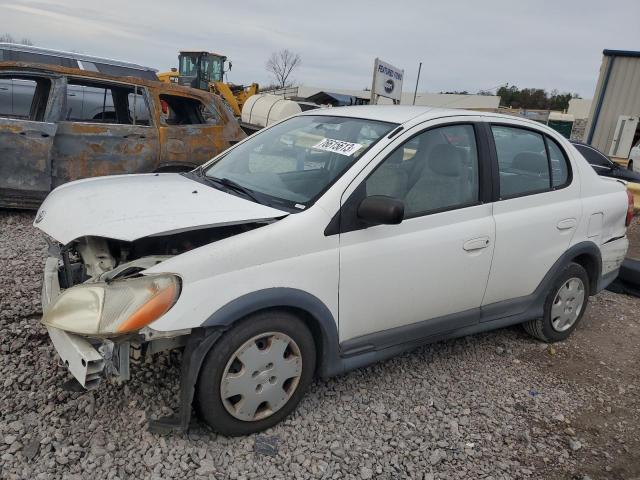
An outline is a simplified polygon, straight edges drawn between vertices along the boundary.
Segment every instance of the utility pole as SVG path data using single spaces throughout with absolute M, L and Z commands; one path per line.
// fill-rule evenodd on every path
M 413 105 L 415 105 L 416 98 L 418 85 L 421 71 L 422 62 L 419 63 L 419 68 L 416 82 L 415 91 L 414 89 Z

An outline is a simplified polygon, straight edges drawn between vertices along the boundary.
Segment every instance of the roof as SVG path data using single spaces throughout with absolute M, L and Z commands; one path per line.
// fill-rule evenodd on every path
M 633 57 L 640 58 L 640 51 L 618 50 L 611 49 L 607 49 L 603 50 L 603 56 L 620 57 Z
M 425 120 L 447 116 L 474 115 L 478 115 L 479 112 L 453 109 L 443 109 L 420 106 L 392 105 L 367 105 L 363 106 L 350 106 L 329 108 L 310 111 L 309 114 L 333 116 L 344 116 L 402 124 L 419 117 Z
M 546 127 L 542 124 L 525 118 L 502 114 L 450 108 L 434 108 L 423 106 L 391 105 L 367 105 L 363 106 L 354 106 L 336 107 L 313 110 L 302 113 L 302 115 L 314 115 L 341 116 L 388 122 L 398 124 L 405 124 L 412 121 L 426 121 L 443 117 L 464 116 L 484 116 L 499 119 L 505 119 L 511 122 L 515 121 L 528 123 L 540 127 Z
M 86 79 L 104 80 L 127 83 L 161 90 L 161 93 L 182 95 L 204 99 L 206 101 L 215 95 L 206 91 L 178 85 L 174 83 L 162 82 L 158 80 L 151 80 L 134 76 L 116 76 L 103 73 L 84 70 L 68 67 L 22 62 L 0 61 L 0 72 L 5 71 L 15 71 L 29 73 L 39 73 L 37 72 L 88 78 Z
M 103 63 L 104 64 L 146 71 L 157 72 L 157 69 L 155 69 L 137 64 L 113 59 L 87 55 L 78 53 L 43 48 L 18 44 L 0 42 L 0 50 L 4 50 L 46 55 L 58 57 L 67 58 L 83 61 Z
M 206 54 L 214 56 L 222 57 L 227 58 L 226 55 L 206 50 L 200 50 L 196 49 L 194 50 L 184 49 L 179 51 L 179 54 L 189 54 L 193 53 L 202 54 Z

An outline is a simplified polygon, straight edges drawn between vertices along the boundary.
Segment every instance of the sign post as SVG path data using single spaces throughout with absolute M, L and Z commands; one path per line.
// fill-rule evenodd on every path
M 402 92 L 402 86 L 404 74 L 404 70 L 399 69 L 388 63 L 376 58 L 374 64 L 374 68 L 370 104 L 377 104 L 378 97 L 384 97 L 392 99 L 394 104 L 400 104 Z

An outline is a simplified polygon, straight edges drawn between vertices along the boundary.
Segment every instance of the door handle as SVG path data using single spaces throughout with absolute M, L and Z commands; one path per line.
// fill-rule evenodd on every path
M 558 230 L 566 230 L 574 228 L 577 224 L 577 220 L 574 218 L 568 218 L 562 220 L 557 223 L 557 226 Z
M 146 138 L 145 135 L 139 134 L 127 134 L 129 135 L 124 135 L 123 138 L 127 139 L 131 138 L 133 139 L 135 138 L 144 139 Z
M 486 236 L 476 238 L 466 241 L 463 245 L 463 249 L 466 251 L 474 251 L 486 248 L 490 245 L 490 239 Z

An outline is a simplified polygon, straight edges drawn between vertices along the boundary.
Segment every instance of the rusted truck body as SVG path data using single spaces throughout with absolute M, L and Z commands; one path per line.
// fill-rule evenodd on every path
M 209 93 L 175 85 L 131 77 L 119 77 L 72 68 L 16 62 L 0 62 L 0 207 L 19 208 L 36 208 L 52 189 L 68 181 L 95 176 L 132 173 L 186 171 L 195 168 L 246 136 L 231 112 L 219 97 Z

